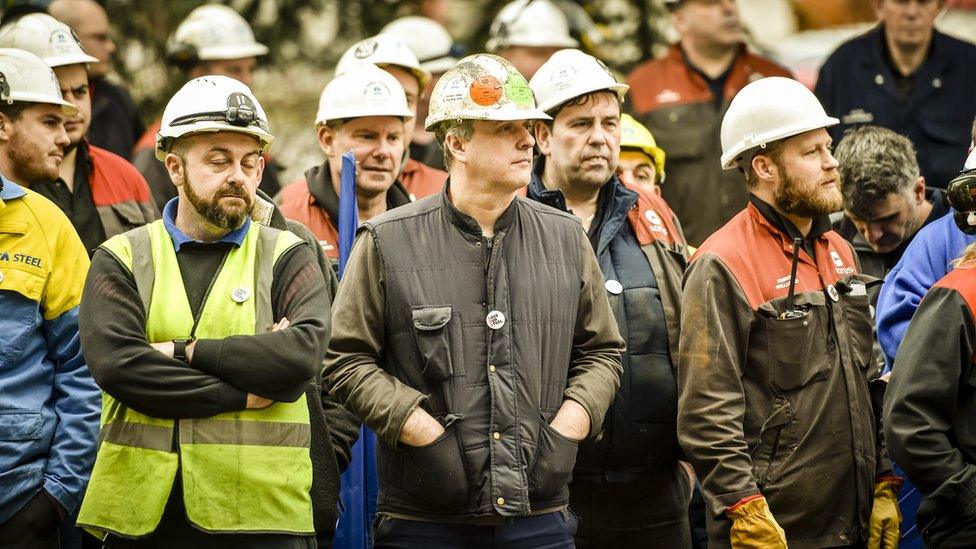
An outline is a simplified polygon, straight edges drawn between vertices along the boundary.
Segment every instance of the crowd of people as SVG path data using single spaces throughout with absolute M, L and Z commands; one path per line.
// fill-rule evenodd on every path
M 106 79 L 115 50 L 108 15 L 96 0 L 20 3 L 4 14 L 0 45 L 0 548 L 331 548 L 341 510 L 340 477 L 363 424 L 376 435 L 379 490 L 370 540 L 380 548 L 821 548 L 972 547 L 976 545 L 976 100 L 976 46 L 934 30 L 944 0 L 872 0 L 880 22 L 829 55 L 812 90 L 746 46 L 735 0 L 665 0 L 680 40 L 622 79 L 572 35 L 563 3 L 553 0 L 513 0 L 498 12 L 485 51 L 464 56 L 442 24 L 419 15 L 400 18 L 346 50 L 323 89 L 312 125 L 324 158 L 296 181 L 284 182 L 272 154 L 275 134 L 251 82 L 258 57 L 269 53 L 240 14 L 224 4 L 201 4 L 173 32 L 166 54 L 187 80 L 147 130 L 125 88 Z

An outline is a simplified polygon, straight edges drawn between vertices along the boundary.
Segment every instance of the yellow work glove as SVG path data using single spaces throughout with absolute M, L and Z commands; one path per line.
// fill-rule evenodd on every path
M 764 497 L 759 497 L 730 507 L 726 512 L 727 516 L 732 520 L 730 539 L 733 549 L 787 549 L 787 543 L 784 530 L 778 525 L 771 512 Z
M 874 491 L 874 500 L 869 525 L 869 532 L 868 549 L 895 549 L 899 546 L 901 516 L 899 511 L 897 495 L 902 482 L 901 478 L 893 477 L 884 477 L 876 483 Z

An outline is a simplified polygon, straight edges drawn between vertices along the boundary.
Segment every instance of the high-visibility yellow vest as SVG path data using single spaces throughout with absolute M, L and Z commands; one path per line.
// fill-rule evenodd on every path
M 314 530 L 309 492 L 312 480 L 309 413 L 305 396 L 293 403 L 276 403 L 265 409 L 224 413 L 203 419 L 170 420 L 143 415 L 104 393 L 99 451 L 77 522 L 88 529 L 130 537 L 145 537 L 157 528 L 176 476 L 180 471 L 187 517 L 194 526 L 209 532 L 313 534 Z M 252 223 L 241 246 L 230 250 L 207 295 L 196 327 L 171 239 L 161 220 L 109 239 L 101 247 L 111 252 L 132 274 L 147 314 L 146 334 L 148 343 L 163 342 L 177 338 L 220 339 L 236 335 L 251 335 L 267 331 L 273 324 L 271 292 L 274 265 L 284 252 L 303 241 L 293 234 Z

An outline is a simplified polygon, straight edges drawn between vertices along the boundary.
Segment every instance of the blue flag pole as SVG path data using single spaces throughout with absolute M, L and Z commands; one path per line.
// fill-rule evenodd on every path
M 378 488 L 375 457 L 377 440 L 371 430 L 363 426 L 358 440 L 353 446 L 350 464 L 341 476 L 340 497 L 345 507 L 340 516 L 333 545 L 338 549 L 367 549 L 372 546 L 371 533 L 372 518 L 375 513 Z M 359 224 L 356 194 L 356 168 L 354 153 L 350 151 L 343 155 L 340 174 L 339 209 L 338 229 L 339 235 L 339 278 L 341 279 L 353 245 Z

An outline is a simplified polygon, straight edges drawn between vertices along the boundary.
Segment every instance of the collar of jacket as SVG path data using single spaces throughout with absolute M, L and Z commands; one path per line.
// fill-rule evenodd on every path
M 445 182 L 445 190 L 438 195 L 443 209 L 450 222 L 463 232 L 476 237 L 480 239 L 483 235 L 483 231 L 475 219 L 455 207 L 450 197 L 451 180 L 449 179 Z M 496 221 L 494 227 L 494 235 L 509 228 L 517 217 L 517 202 L 524 199 L 516 193 L 510 204 Z
M 860 56 L 860 64 L 865 75 L 880 72 L 885 79 L 884 83 L 881 87 L 891 93 L 895 93 L 894 77 L 888 55 L 884 26 L 880 23 L 864 35 L 866 42 L 865 54 Z M 930 81 L 934 77 L 945 73 L 952 69 L 956 60 L 950 55 L 940 55 L 946 48 L 947 36 L 933 28 L 931 42 L 925 59 L 912 76 L 915 77 L 916 84 Z M 912 92 L 911 98 L 918 98 L 918 91 L 935 89 L 930 85 L 915 86 Z
M 339 197 L 332 184 L 328 159 L 318 166 L 314 166 L 305 172 L 307 185 L 314 202 L 324 209 L 330 218 L 338 225 L 339 213 Z M 387 192 L 387 210 L 400 206 L 405 205 L 411 202 L 408 192 L 397 179 Z
M 743 87 L 750 81 L 753 70 L 746 62 L 748 50 L 746 45 L 742 43 L 738 47 L 737 53 L 727 69 L 723 73 L 726 77 L 722 100 L 729 100 Z M 686 72 L 688 80 L 696 86 L 700 92 L 705 93 L 710 97 L 712 96 L 710 88 L 703 75 L 687 58 L 679 41 L 671 45 L 666 54 L 676 59 Z
M 4 207 L 4 200 L 11 200 L 25 195 L 26 191 L 20 186 L 0 174 L 0 207 Z
M 755 195 L 750 193 L 750 199 L 748 207 L 751 216 L 772 233 L 781 239 L 785 251 L 790 251 L 794 238 L 802 238 L 806 248 L 817 239 L 823 238 L 826 233 L 833 229 L 828 216 L 822 216 L 813 219 L 809 233 L 804 238 L 799 230 L 793 223 L 783 216 L 771 205 L 762 200 Z
M 596 255 L 602 253 L 616 234 L 620 231 L 621 226 L 628 221 L 628 214 L 638 201 L 638 194 L 621 183 L 615 173 L 601 188 L 598 198 L 598 209 L 602 215 L 600 219 L 592 221 L 597 224 L 598 231 L 594 244 Z M 558 189 L 547 189 L 542 180 L 546 158 L 540 155 L 535 162 L 527 193 L 528 198 L 568 213 L 563 193 Z

